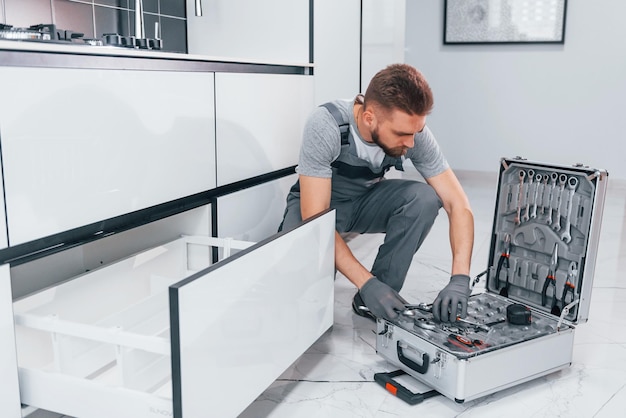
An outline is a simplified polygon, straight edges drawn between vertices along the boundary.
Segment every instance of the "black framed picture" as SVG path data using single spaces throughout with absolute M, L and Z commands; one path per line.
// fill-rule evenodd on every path
M 480 44 L 537 43 L 564 43 L 567 0 L 446 0 L 444 7 L 444 44 Z

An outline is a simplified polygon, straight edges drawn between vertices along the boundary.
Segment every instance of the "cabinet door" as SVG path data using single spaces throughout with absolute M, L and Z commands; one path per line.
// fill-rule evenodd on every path
M 327 212 L 286 233 L 275 235 L 170 287 L 170 310 L 172 353 L 172 373 L 174 417 L 205 417 L 208 410 L 215 417 L 237 416 L 317 339 L 333 324 L 334 242 L 335 212 Z
M 313 91 L 314 81 L 312 76 L 301 75 L 216 73 L 216 100 L 217 164 L 217 180 L 218 186 L 292 166 L 297 164 L 303 128 L 306 120 L 314 105 Z
M 213 73 L 194 73 L 147 71 L 33 68 L 1 68 L 0 73 L 0 89 L 3 99 L 0 103 L 0 128 L 8 225 L 9 244 L 14 245 L 183 197 L 215 187 L 214 102 Z
M 309 37 L 310 15 L 309 0 L 187 0 L 188 53 L 239 59 L 246 61 L 258 61 L 278 63 L 309 63 Z M 199 2 L 202 6 L 202 16 L 196 16 L 196 6 Z
M 217 199 L 217 232 L 219 237 L 229 237 L 240 240 L 258 242 L 276 233 L 281 222 L 286 205 L 286 197 L 290 188 L 297 179 L 297 174 L 289 176 L 227 195 Z

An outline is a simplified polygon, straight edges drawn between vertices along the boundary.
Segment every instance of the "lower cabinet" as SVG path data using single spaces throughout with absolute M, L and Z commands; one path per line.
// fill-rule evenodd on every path
M 325 212 L 289 231 L 273 235 L 259 243 L 201 236 L 186 236 L 139 253 L 14 302 L 13 307 L 21 403 L 71 416 L 103 418 L 118 417 L 235 417 L 244 409 L 333 324 L 334 247 L 335 212 Z M 211 264 L 212 247 L 220 247 L 226 257 L 218 263 Z
M 286 198 L 290 189 L 298 178 L 297 173 L 282 178 L 222 196 L 217 199 L 217 231 L 219 236 L 251 241 L 258 241 L 266 238 L 277 232 L 282 220 L 286 206 Z

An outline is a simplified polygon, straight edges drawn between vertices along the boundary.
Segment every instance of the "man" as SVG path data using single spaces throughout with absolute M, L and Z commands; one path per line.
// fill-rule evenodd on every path
M 291 227 L 329 207 L 336 210 L 335 258 L 336 268 L 359 289 L 354 297 L 352 306 L 355 313 L 372 318 L 381 317 L 394 320 L 405 307 L 406 302 L 399 294 L 413 257 L 427 235 L 441 207 L 448 213 L 450 228 L 449 234 L 452 253 L 452 277 L 433 303 L 433 313 L 436 320 L 451 322 L 466 315 L 469 293 L 469 273 L 473 239 L 473 216 L 467 197 L 426 124 L 426 117 L 433 108 L 433 97 L 430 87 L 420 72 L 406 64 L 394 64 L 378 72 L 371 81 L 364 95 L 358 95 L 354 101 L 335 101 L 328 107 L 320 106 L 310 116 L 305 126 L 297 173 L 300 177 L 287 196 L 287 206 L 281 229 Z M 346 232 L 386 234 L 371 270 L 363 266 L 354 256 L 340 234 Z M 404 159 L 409 159 L 427 182 L 400 179 L 384 179 L 385 172 L 392 166 L 401 168 Z M 349 134 L 342 139 L 337 117 L 349 122 Z

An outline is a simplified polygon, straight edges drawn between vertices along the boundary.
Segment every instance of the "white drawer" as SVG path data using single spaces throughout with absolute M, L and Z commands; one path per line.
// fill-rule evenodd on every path
M 332 324 L 334 260 L 334 212 L 328 212 L 286 233 L 277 234 L 257 244 L 199 236 L 185 237 L 143 252 L 18 301 L 14 303 L 16 342 L 22 403 L 72 416 L 109 417 L 205 416 L 207 410 L 220 417 L 237 416 Z M 211 246 L 245 249 L 211 266 Z

